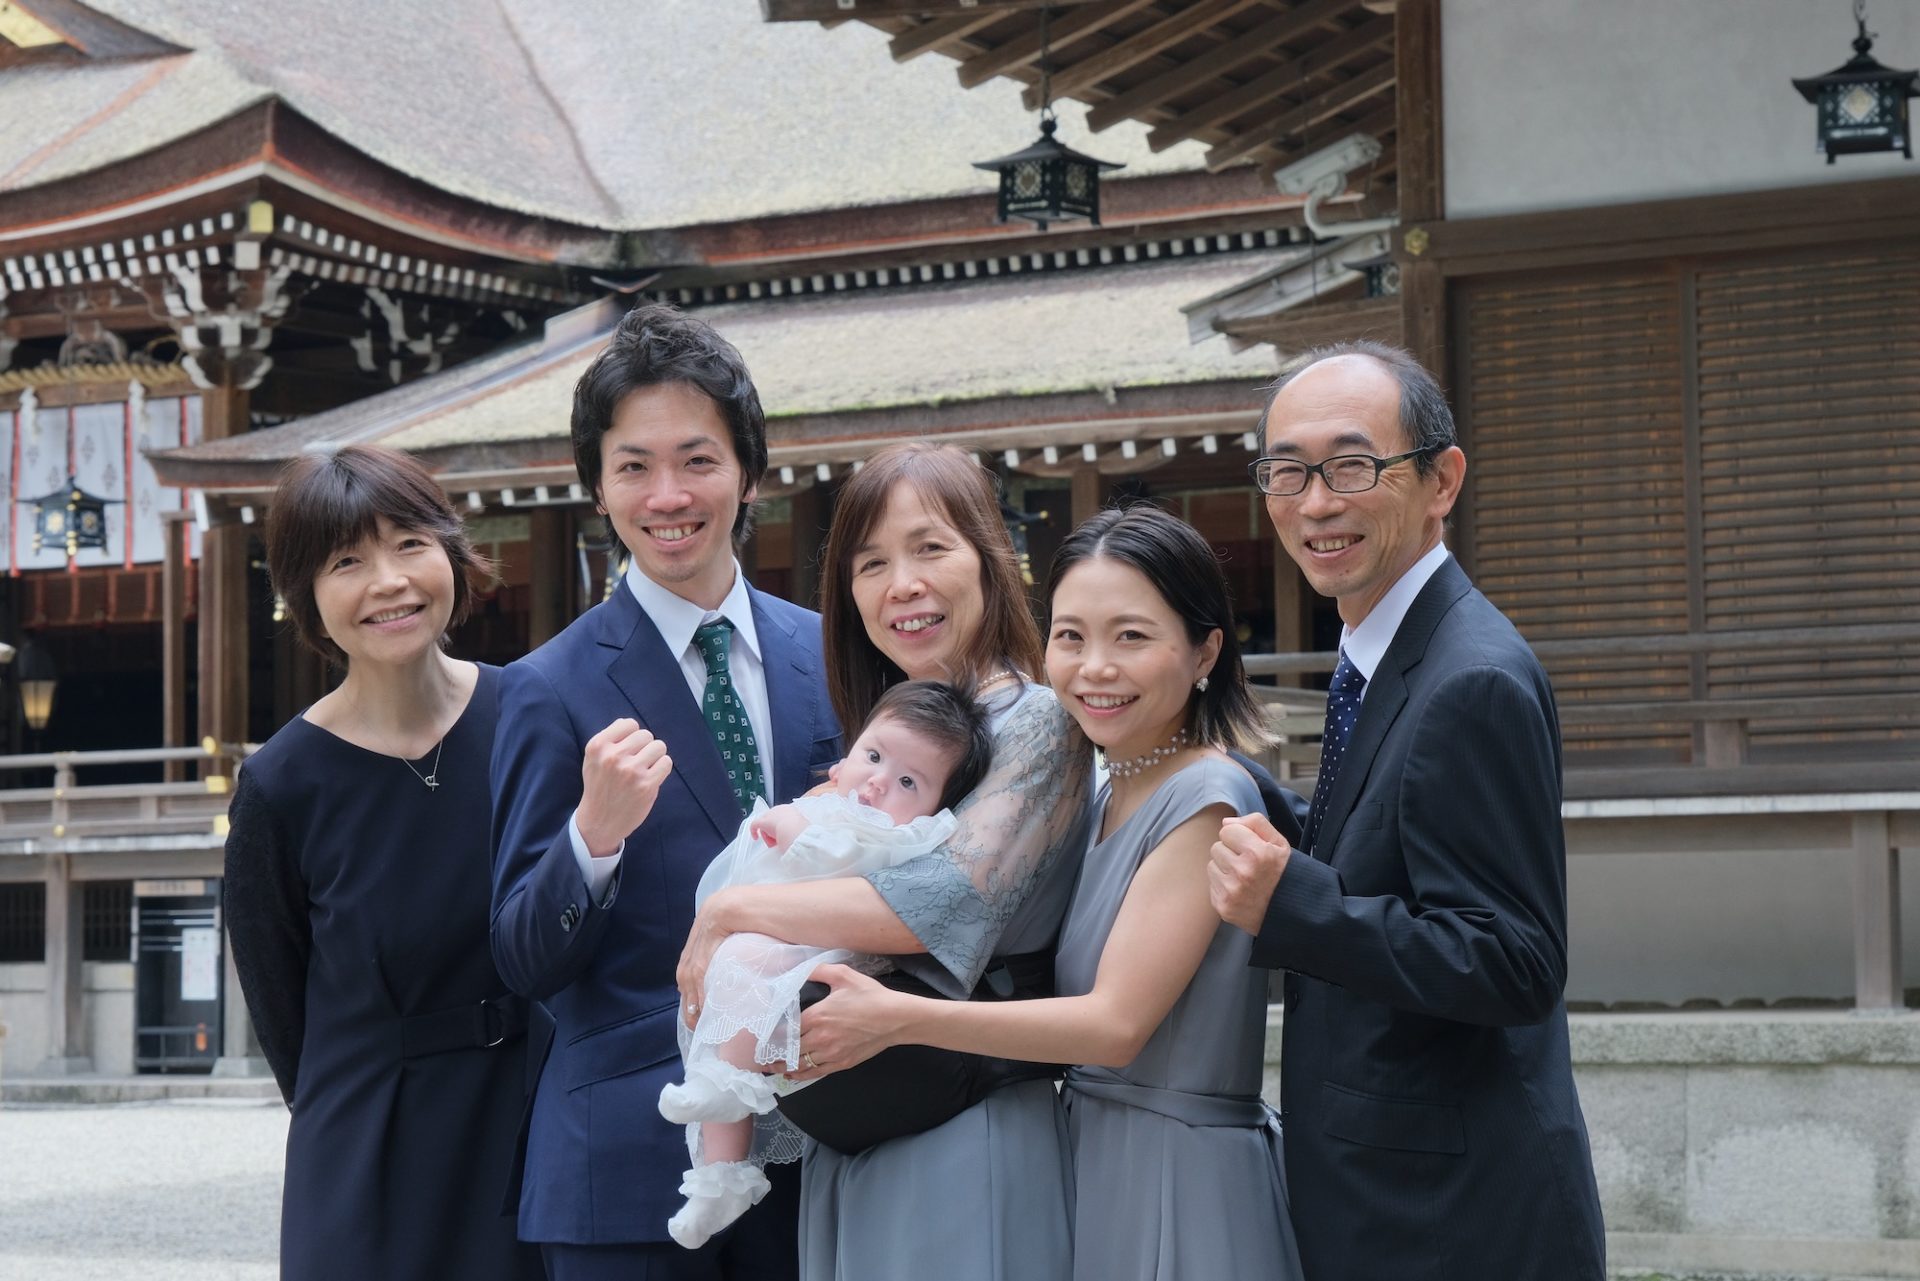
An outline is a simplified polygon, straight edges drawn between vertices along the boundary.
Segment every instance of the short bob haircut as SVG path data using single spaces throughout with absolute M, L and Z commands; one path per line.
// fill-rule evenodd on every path
M 1191 692 L 1188 729 L 1197 743 L 1220 749 L 1260 750 L 1272 741 L 1245 675 L 1226 580 L 1212 547 L 1192 526 L 1149 502 L 1106 509 L 1082 523 L 1069 535 L 1052 560 L 1047 583 L 1048 610 L 1062 581 L 1078 564 L 1103 557 L 1135 569 L 1143 575 L 1184 624 L 1190 644 L 1201 645 L 1211 631 L 1219 631 L 1222 645 L 1204 691 Z
M 993 745 L 988 713 L 976 700 L 971 689 L 935 680 L 904 681 L 886 689 L 876 702 L 863 729 L 885 718 L 928 740 L 954 760 L 938 801 L 939 809 L 951 809 L 968 796 L 983 779 L 991 766 Z M 859 736 L 850 734 L 848 742 Z
M 709 325 L 668 305 L 648 303 L 631 309 L 618 324 L 608 346 L 592 361 L 575 386 L 571 423 L 571 442 L 577 471 L 585 488 L 598 502 L 602 478 L 602 439 L 611 428 L 620 403 L 633 391 L 669 383 L 682 383 L 712 399 L 728 429 L 748 489 L 758 485 L 766 472 L 768 459 L 764 415 L 758 394 L 741 354 Z M 748 537 L 752 528 L 752 505 L 742 503 L 731 534 L 737 544 Z
M 909 489 L 945 518 L 980 557 L 981 621 L 977 633 L 962 643 L 949 681 L 982 684 L 1007 668 L 1030 678 L 1041 672 L 1041 644 L 1011 538 L 1001 517 L 995 478 L 959 449 L 916 442 L 889 445 L 876 452 L 844 485 L 837 497 L 823 554 L 822 591 L 823 653 L 833 708 L 842 726 L 863 725 L 882 691 L 907 677 L 871 640 L 853 595 L 853 556 L 883 518 L 890 497 Z
M 280 474 L 265 526 L 269 574 L 303 643 L 326 659 L 345 666 L 347 655 L 325 634 L 315 599 L 314 583 L 335 555 L 375 534 L 379 516 L 398 527 L 431 536 L 441 545 L 452 567 L 454 599 L 448 627 L 457 626 L 469 616 L 474 594 L 491 580 L 493 564 L 473 548 L 464 525 L 426 469 L 409 455 L 380 446 L 350 445 L 334 451 L 304 454 L 288 465 Z

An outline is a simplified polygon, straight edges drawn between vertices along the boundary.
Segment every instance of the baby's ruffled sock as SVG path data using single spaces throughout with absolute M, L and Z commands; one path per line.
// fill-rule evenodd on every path
M 716 1233 L 736 1220 L 765 1195 L 770 1186 L 764 1172 L 750 1161 L 735 1161 L 698 1166 L 687 1171 L 679 1190 L 688 1201 L 668 1222 L 669 1233 L 677 1243 L 688 1249 L 697 1249 Z
M 763 1115 L 772 1109 L 777 1096 L 772 1077 L 709 1060 L 688 1064 L 685 1084 L 670 1084 L 661 1091 L 659 1110 L 665 1119 L 678 1124 L 741 1120 L 752 1115 Z

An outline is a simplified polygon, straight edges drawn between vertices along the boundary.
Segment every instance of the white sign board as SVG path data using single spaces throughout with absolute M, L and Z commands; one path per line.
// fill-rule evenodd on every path
M 218 928 L 202 928 L 182 929 L 181 996 L 182 1001 L 212 1001 L 217 999 L 220 961 Z

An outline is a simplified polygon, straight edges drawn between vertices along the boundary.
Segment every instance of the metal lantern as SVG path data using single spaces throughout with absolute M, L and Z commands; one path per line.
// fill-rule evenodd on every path
M 997 220 L 1004 223 L 1013 217 L 1027 218 L 1044 231 L 1051 223 L 1084 219 L 1099 226 L 1099 175 L 1124 166 L 1090 157 L 1064 145 L 1054 137 L 1058 122 L 1050 112 L 1042 118 L 1040 140 L 1022 151 L 974 165 L 979 169 L 1000 174 Z
M 1041 85 L 1041 137 L 1027 149 L 973 166 L 1000 175 L 997 220 L 1003 224 L 1013 217 L 1028 219 L 1044 231 L 1052 223 L 1084 219 L 1099 226 L 1099 175 L 1125 166 L 1093 158 L 1056 140 L 1057 120 L 1051 105 L 1051 69 L 1048 35 L 1049 8 L 1042 7 L 1039 25 Z
M 1364 297 L 1368 299 L 1396 296 L 1400 293 L 1400 276 L 1399 267 L 1390 252 L 1345 263 L 1348 269 L 1361 271 L 1364 283 Z
M 1034 513 L 1021 512 L 1003 498 L 1000 503 L 1000 515 L 1012 542 L 1023 582 L 1027 587 L 1035 584 L 1027 530 L 1027 526 L 1048 520 L 1049 513 L 1045 511 Z
M 1853 43 L 1855 57 L 1825 76 L 1793 80 L 1794 87 L 1817 108 L 1818 145 L 1831 165 L 1842 154 L 1900 151 L 1908 159 L 1913 158 L 1907 100 L 1920 95 L 1915 86 L 1920 71 L 1889 69 L 1871 56 L 1872 38 L 1866 30 L 1863 0 L 1856 0 L 1854 11 L 1859 33 Z
M 17 500 L 36 507 L 33 550 L 39 552 L 49 545 L 63 547 L 68 558 L 76 556 L 81 549 L 106 547 L 105 506 L 124 501 L 104 498 L 84 490 L 71 474 L 62 488 L 37 497 Z
M 51 657 L 37 642 L 29 641 L 20 650 L 15 667 L 24 717 L 30 729 L 37 732 L 45 729 L 50 720 L 58 673 Z

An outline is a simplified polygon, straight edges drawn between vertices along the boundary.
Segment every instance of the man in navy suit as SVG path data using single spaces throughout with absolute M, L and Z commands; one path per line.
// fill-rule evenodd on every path
M 707 325 L 661 305 L 631 311 L 576 386 L 571 432 L 578 474 L 632 558 L 622 584 L 558 636 L 505 670 L 494 760 L 493 955 L 507 983 L 550 1008 L 556 1029 L 531 1102 L 518 1204 L 520 1237 L 540 1244 L 553 1281 L 644 1277 L 710 1281 L 783 1281 L 797 1274 L 797 1169 L 770 1169 L 774 1190 L 728 1232 L 691 1253 L 668 1240 L 667 1227 L 687 1158 L 683 1127 L 668 1124 L 656 1109 L 661 1086 L 678 1078 L 675 966 L 694 917 L 693 890 L 711 857 L 733 836 L 754 795 L 778 804 L 806 790 L 838 756 L 838 731 L 824 686 L 819 616 L 750 588 L 735 558 L 767 460 L 763 410 L 740 355 Z
M 1226 820 L 1212 856 L 1210 894 L 1222 918 L 1256 935 L 1253 964 L 1286 971 L 1282 1065 L 1284 1141 L 1292 1215 L 1307 1281 L 1484 1277 L 1512 1281 L 1602 1281 L 1605 1243 L 1587 1136 L 1572 1076 L 1565 1008 L 1566 890 L 1559 727 L 1550 684 L 1526 643 L 1449 556 L 1441 537 L 1467 468 L 1444 397 L 1430 375 L 1401 350 L 1358 342 L 1311 353 L 1277 385 L 1264 415 L 1265 451 L 1253 471 L 1280 539 L 1315 590 L 1336 598 L 1344 626 L 1315 794 L 1297 850 L 1260 815 Z

